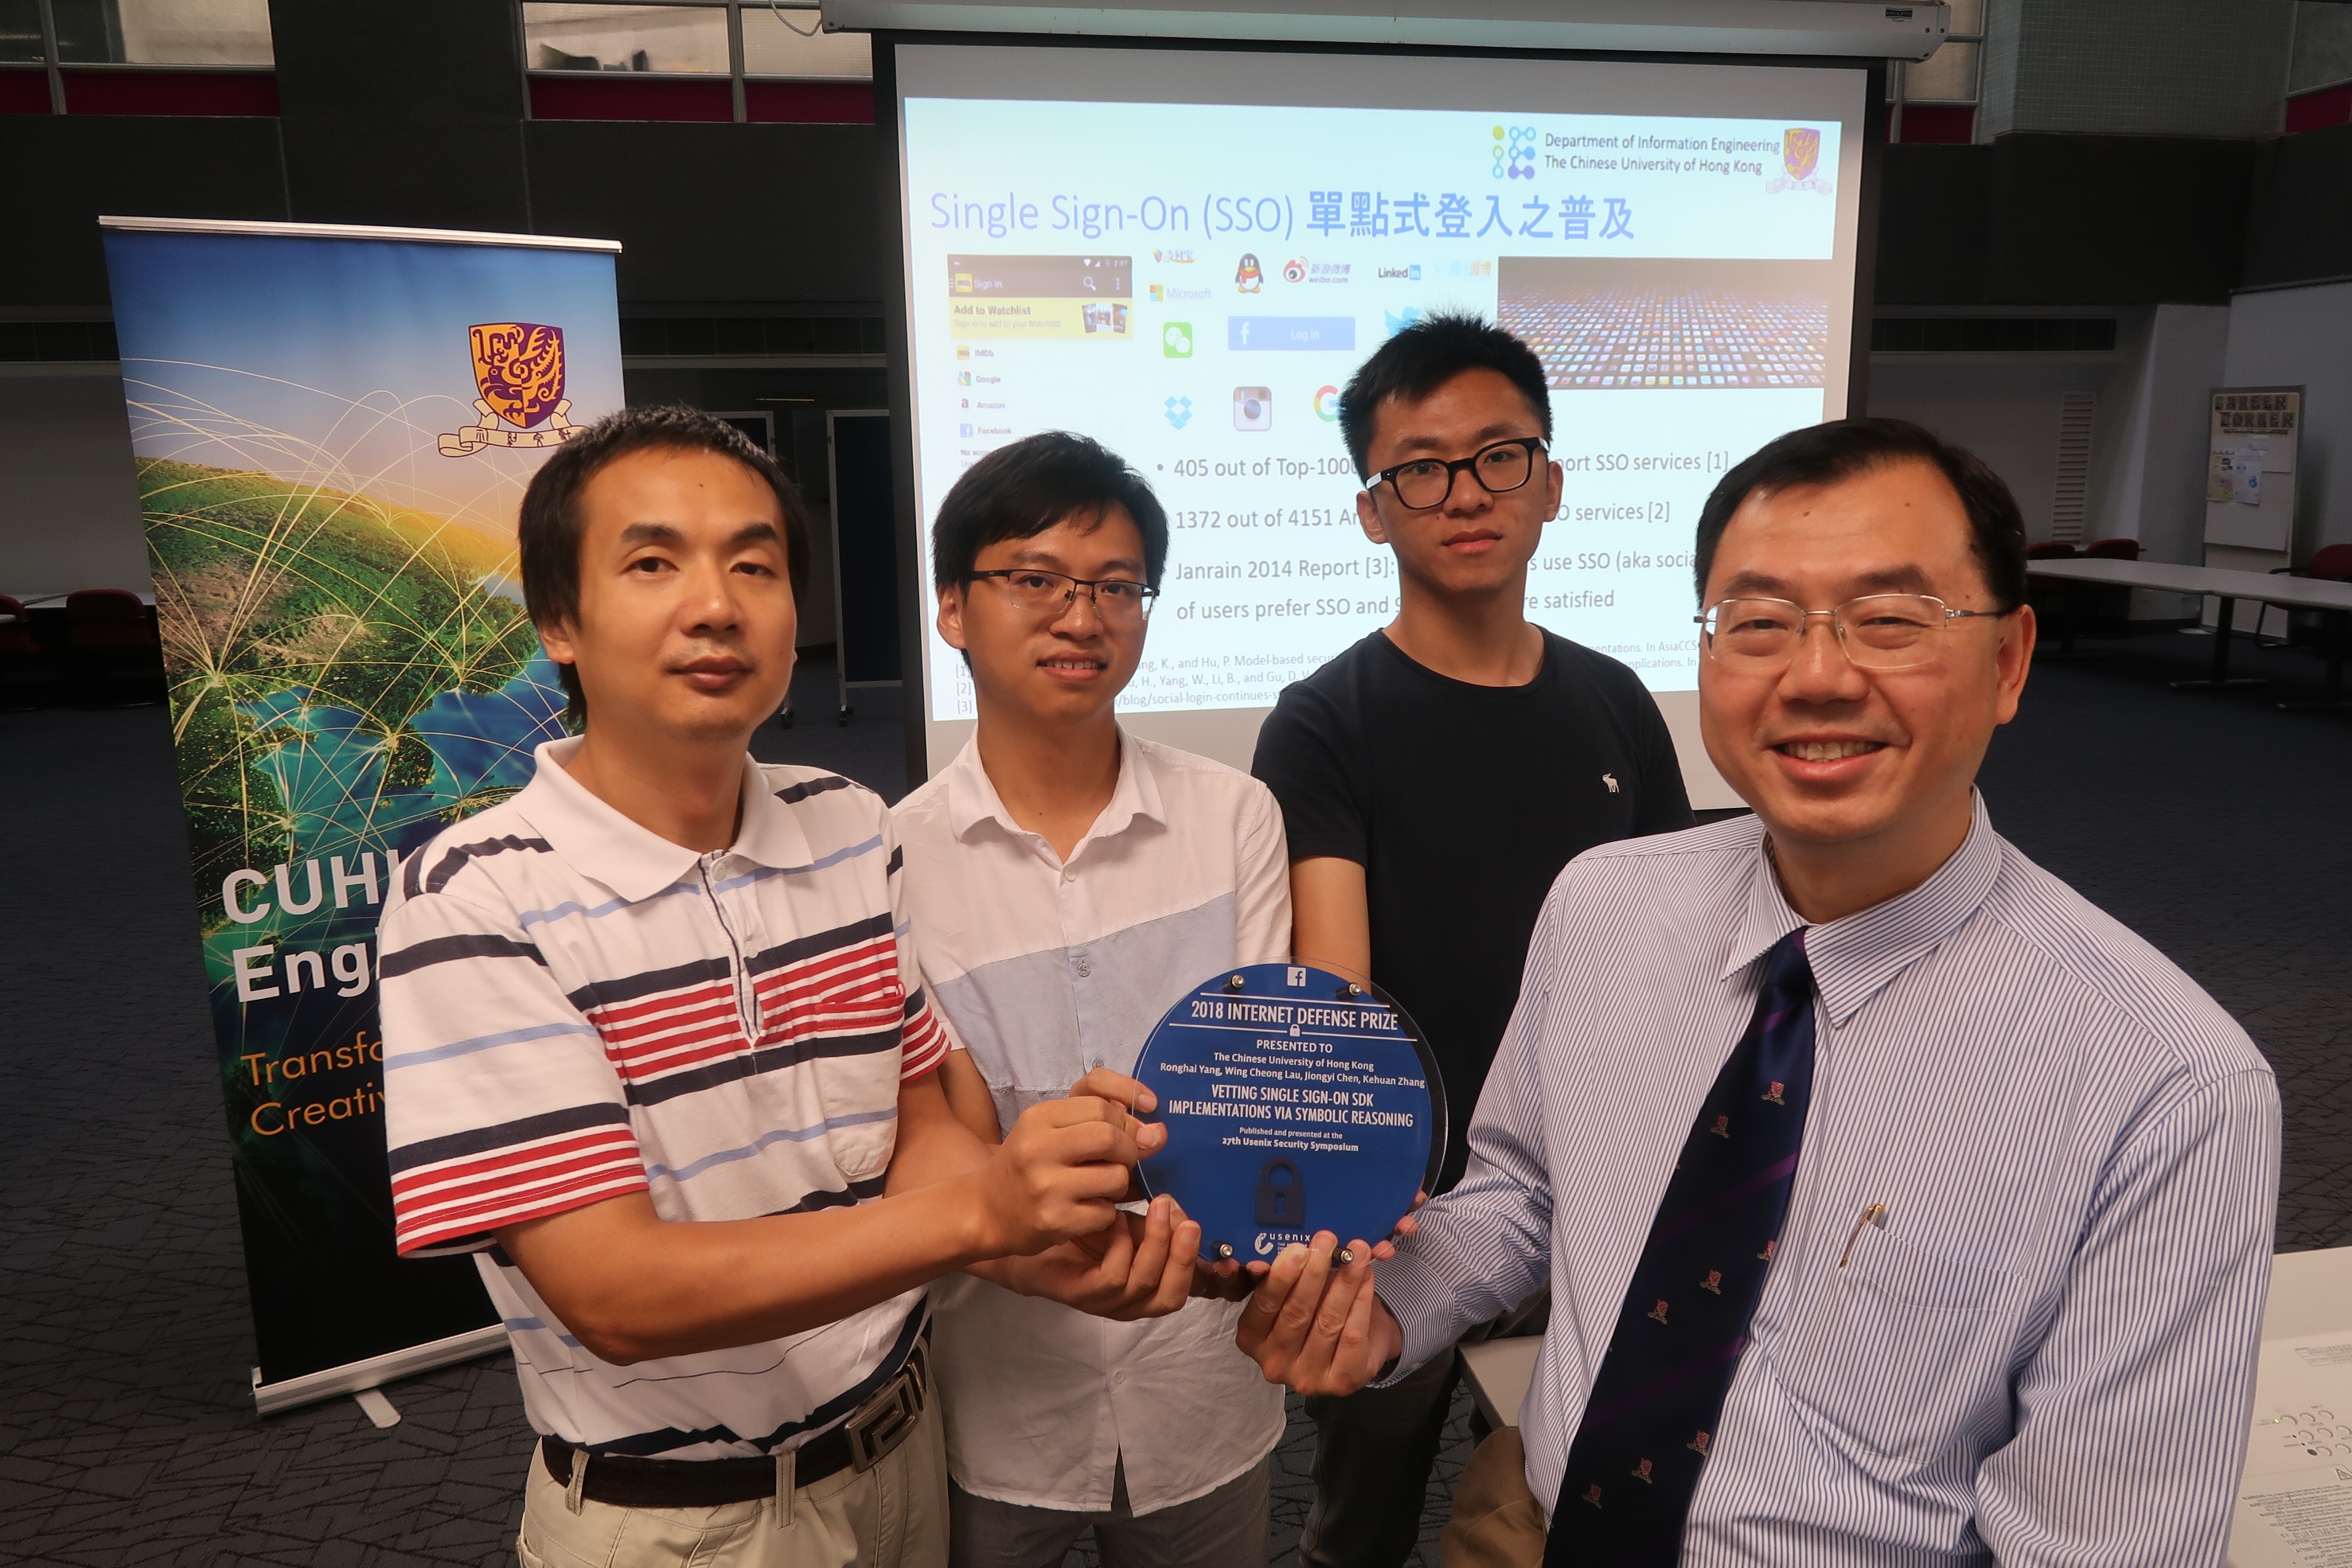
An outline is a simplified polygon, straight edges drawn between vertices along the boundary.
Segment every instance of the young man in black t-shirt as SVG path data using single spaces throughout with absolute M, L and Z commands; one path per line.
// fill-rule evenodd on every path
M 1569 859 L 1597 843 L 1691 826 L 1692 817 L 1672 741 L 1655 704 L 1630 668 L 1533 625 L 1525 616 L 1527 568 L 1561 498 L 1562 468 L 1549 458 L 1550 408 L 1541 364 L 1523 342 L 1472 316 L 1434 315 L 1395 334 L 1363 364 L 1341 397 L 1339 425 L 1365 488 L 1356 501 L 1365 535 L 1393 549 L 1401 589 L 1398 617 L 1286 690 L 1261 732 L 1253 769 L 1282 805 L 1292 860 L 1295 956 L 1372 978 L 1413 1016 L 1436 1054 L 1454 1129 L 1467 1125 L 1517 996 L 1530 933 L 1547 891 Z M 1319 1429 L 1316 1499 L 1300 1548 L 1311 1568 L 1397 1568 L 1416 1545 L 1422 1500 L 1456 1374 L 1455 1357 L 1442 1355 L 1396 1386 L 1307 1403 Z M 1491 1333 L 1541 1331 L 1543 1299 L 1486 1329 Z M 1468 1153 L 1457 1132 L 1440 1177 L 1440 1191 L 1459 1179 Z

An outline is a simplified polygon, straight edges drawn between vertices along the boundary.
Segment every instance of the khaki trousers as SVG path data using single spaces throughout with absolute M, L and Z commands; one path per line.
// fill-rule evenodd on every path
M 795 1491 L 788 1513 L 772 1498 L 710 1508 L 632 1509 L 583 1499 L 576 1514 L 536 1453 L 531 1463 L 518 1552 L 523 1568 L 944 1568 L 947 1563 L 948 1484 L 941 1419 L 935 1395 L 910 1433 L 887 1458 L 863 1474 L 850 1468 Z
M 1457 1485 L 1451 1516 L 1440 1537 L 1442 1568 L 1538 1568 L 1545 1555 L 1547 1534 L 1544 1514 L 1525 1479 L 1526 1452 L 1518 1428 L 1507 1427 L 1494 1432 L 1475 1449 Z

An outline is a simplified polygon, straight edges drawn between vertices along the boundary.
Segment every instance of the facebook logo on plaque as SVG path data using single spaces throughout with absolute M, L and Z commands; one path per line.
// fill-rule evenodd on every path
M 1353 317 L 1236 316 L 1228 318 L 1228 350 L 1234 352 L 1270 351 L 1353 351 L 1355 347 L 1355 321 Z
M 1257 1226 L 1297 1229 L 1305 1224 L 1304 1184 L 1294 1161 L 1279 1154 L 1266 1161 L 1260 1170 L 1255 1195 L 1255 1216 Z

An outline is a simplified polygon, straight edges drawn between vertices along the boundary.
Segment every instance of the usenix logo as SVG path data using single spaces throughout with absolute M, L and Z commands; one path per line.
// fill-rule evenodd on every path
M 1168 421 L 1175 429 L 1181 430 L 1188 425 L 1192 416 L 1192 405 L 1190 397 L 1171 396 L 1164 400 L 1164 415 Z
M 1296 1231 L 1258 1232 L 1255 1237 L 1253 1249 L 1258 1257 L 1270 1257 L 1282 1247 L 1295 1243 L 1305 1244 L 1310 1240 L 1309 1233 Z

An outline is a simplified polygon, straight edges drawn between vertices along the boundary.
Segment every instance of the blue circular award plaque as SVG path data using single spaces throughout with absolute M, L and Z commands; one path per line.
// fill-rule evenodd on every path
M 1313 966 L 1265 963 L 1222 973 L 1194 989 L 1165 1015 L 1141 1050 L 1134 1076 L 1154 1092 L 1169 1142 L 1139 1167 L 1143 1186 L 1153 1195 L 1167 1192 L 1202 1228 L 1202 1252 L 1210 1258 L 1267 1259 L 1284 1246 L 1328 1229 L 1342 1242 L 1385 1238 L 1441 1168 L 1447 1137 L 1443 1087 L 1426 1044 L 1404 1012 L 1374 987 Z

